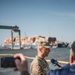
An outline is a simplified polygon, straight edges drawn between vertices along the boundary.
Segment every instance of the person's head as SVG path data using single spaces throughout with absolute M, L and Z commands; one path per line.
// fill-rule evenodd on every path
M 74 41 L 71 46 L 70 55 L 70 64 L 72 64 L 70 65 L 75 64 L 75 41 Z
M 48 55 L 50 51 L 50 47 L 49 42 L 45 41 L 40 41 L 42 42 L 39 42 L 37 47 L 38 47 L 37 51 L 38 49 L 38 56 L 42 57 L 43 58 L 47 56 L 48 56 Z

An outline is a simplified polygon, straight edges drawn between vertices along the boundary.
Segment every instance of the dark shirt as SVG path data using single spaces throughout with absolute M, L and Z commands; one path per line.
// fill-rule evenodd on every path
M 75 65 L 72 65 L 68 64 L 66 65 L 61 69 L 50 70 L 47 75 L 75 75 Z

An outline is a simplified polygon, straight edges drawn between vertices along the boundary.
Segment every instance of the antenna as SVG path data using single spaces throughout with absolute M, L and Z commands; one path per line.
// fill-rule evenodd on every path
M 27 37 L 26 31 L 25 33 L 24 31 L 25 37 Z

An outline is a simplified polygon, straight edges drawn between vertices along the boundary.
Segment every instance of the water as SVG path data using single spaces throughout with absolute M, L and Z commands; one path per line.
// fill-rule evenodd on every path
M 51 49 L 51 51 L 48 57 L 45 58 L 48 59 L 48 60 L 53 58 L 57 60 L 68 61 L 69 61 L 69 48 L 54 48 L 56 49 Z M 0 50 L 0 54 L 9 54 L 22 53 L 26 56 L 33 57 L 35 57 L 37 53 L 37 50 Z M 20 75 L 20 74 L 17 70 L 16 72 L 12 70 L 14 69 L 12 68 L 1 68 L 0 66 L 0 75 Z M 52 69 L 59 68 L 55 66 L 50 63 L 49 62 L 50 69 Z M 28 67 L 29 67 L 32 60 L 28 59 L 28 63 L 29 63 Z M 63 66 L 64 66 L 64 64 L 60 64 Z M 0 58 L 1 58 L 1 57 L 0 56 Z M 1 62 L 1 61 L 0 60 L 0 62 Z

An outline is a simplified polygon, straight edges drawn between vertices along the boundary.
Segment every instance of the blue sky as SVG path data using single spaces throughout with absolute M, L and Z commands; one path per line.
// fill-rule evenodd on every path
M 29 38 L 30 37 L 38 35 L 45 36 L 49 36 L 58 38 L 56 39 L 60 41 L 63 40 L 61 41 L 73 42 L 75 39 L 75 0 L 0 0 L 0 25 L 6 25 L 13 26 L 17 25 L 21 31 L 21 37 L 24 37 L 26 32 L 26 34 Z M 6 30 L 0 29 L 0 43 L 2 44 L 5 38 L 10 38 L 10 30 Z

